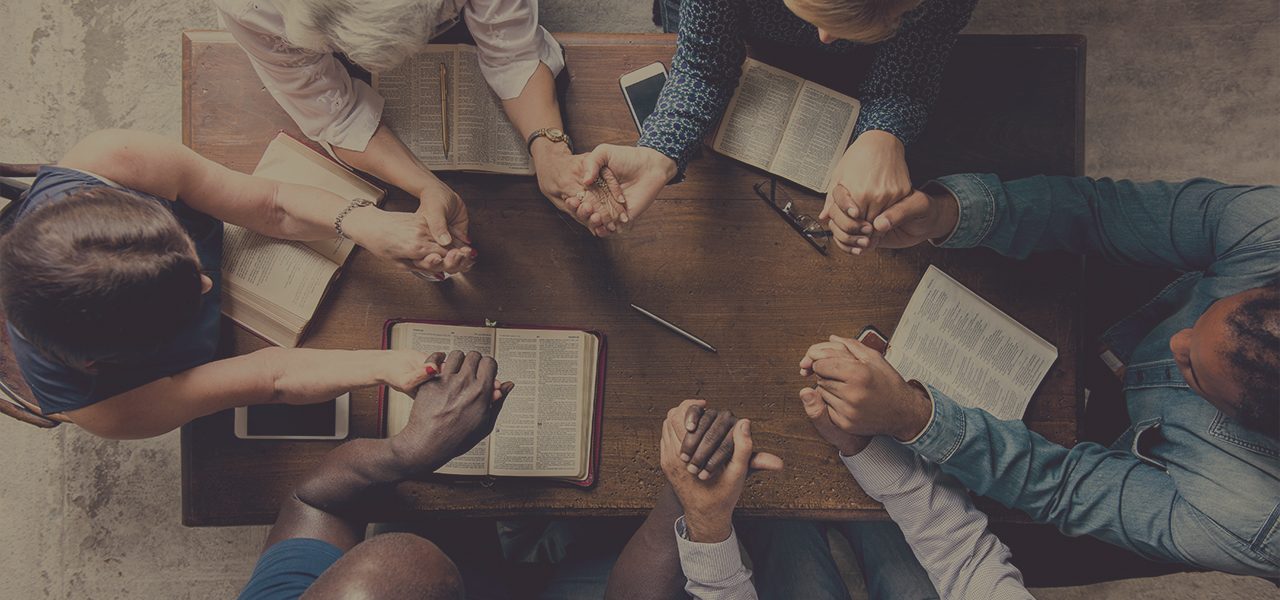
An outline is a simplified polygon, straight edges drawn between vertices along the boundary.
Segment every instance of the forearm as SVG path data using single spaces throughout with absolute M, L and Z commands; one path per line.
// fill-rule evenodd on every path
M 412 471 L 399 461 L 389 439 L 358 439 L 341 445 L 325 456 L 320 465 L 308 474 L 282 505 L 278 519 L 268 535 L 266 548 L 283 539 L 302 537 L 324 540 L 344 550 L 349 549 L 362 540 L 368 518 L 352 513 L 354 505 L 386 487 L 410 476 Z
M 422 191 L 431 185 L 444 185 L 404 144 L 385 124 L 380 124 L 363 152 L 336 147 L 332 149 L 340 159 L 355 168 L 403 190 L 416 197 L 420 197 Z
M 555 91 L 554 78 L 546 64 L 539 63 L 520 94 L 514 98 L 501 101 L 508 118 L 523 138 L 527 139 L 534 131 L 544 128 L 552 128 L 563 129 L 562 117 Z M 547 142 L 535 142 L 535 147 Z
M 387 375 L 383 366 L 388 350 L 330 350 L 295 348 L 282 350 L 269 358 L 269 363 L 263 366 L 269 382 L 270 402 L 292 404 L 305 404 L 331 399 L 343 393 L 356 389 L 387 383 Z
M 664 599 L 684 597 L 685 578 L 681 566 L 679 552 L 671 527 L 682 511 L 679 501 L 670 486 L 664 485 L 654 508 L 623 550 L 609 576 L 605 597 L 611 600 L 638 600 L 647 598 Z
M 885 509 L 902 530 L 914 553 L 943 597 L 979 599 L 1029 598 L 1019 571 L 1009 563 L 1011 553 L 987 528 L 987 517 L 973 506 L 965 490 L 952 478 L 941 473 L 936 466 L 925 462 L 897 443 L 881 435 L 876 438 L 861 452 L 853 456 L 841 456 L 847 467 L 867 494 L 884 504 Z

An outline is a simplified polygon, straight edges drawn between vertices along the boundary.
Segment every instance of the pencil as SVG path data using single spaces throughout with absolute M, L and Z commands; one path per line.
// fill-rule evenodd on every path
M 440 110 L 443 138 L 443 149 L 445 158 L 447 159 L 450 151 L 450 140 L 447 111 L 448 88 L 447 69 L 444 63 L 439 63 Z
M 654 314 L 634 304 L 630 304 L 632 308 L 662 325 L 668 329 L 678 334 L 706 350 L 714 353 L 718 353 L 717 349 L 701 339 Z

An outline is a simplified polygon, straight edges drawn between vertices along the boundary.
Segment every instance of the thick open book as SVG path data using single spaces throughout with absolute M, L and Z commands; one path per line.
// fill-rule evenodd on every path
M 601 410 L 603 398 L 604 338 L 601 333 L 567 329 L 482 327 L 420 321 L 394 320 L 387 322 L 383 346 L 393 349 L 414 349 L 424 352 L 475 351 L 494 356 L 498 363 L 498 380 L 515 382 L 516 387 L 508 397 L 492 433 L 469 452 L 453 459 L 436 472 L 443 475 L 529 477 L 549 478 L 584 486 L 593 485 L 598 461 Z M 407 423 L 414 400 L 407 395 L 388 388 L 383 391 L 386 435 L 397 434 Z
M 849 144 L 860 109 L 858 100 L 749 58 L 744 63 L 739 83 L 722 119 L 712 145 L 716 151 L 821 193 L 827 192 L 833 170 Z
M 1022 418 L 1030 399 L 1058 355 L 1055 347 L 935 267 L 930 266 L 913 294 L 890 342 L 886 358 L 905 379 L 926 382 L 964 406 L 980 408 L 1001 419 L 1014 420 Z
M 354 248 L 354 242 L 339 237 L 319 242 L 302 242 L 274 239 L 228 223 L 224 228 L 222 271 L 222 310 L 225 315 L 260 337 L 282 347 L 296 347 L 325 293 L 337 276 Z M 269 145 L 253 174 L 268 179 L 320 188 L 349 200 L 360 198 L 380 203 L 384 196 L 383 191 L 286 134 L 280 133 Z
M 432 170 L 460 170 L 529 175 L 534 172 L 525 141 L 508 119 L 499 99 L 480 72 L 476 47 L 468 45 L 431 44 L 395 69 L 374 75 L 373 86 L 385 100 L 382 119 L 420 160 Z M 447 130 L 449 141 L 447 155 L 443 138 Z

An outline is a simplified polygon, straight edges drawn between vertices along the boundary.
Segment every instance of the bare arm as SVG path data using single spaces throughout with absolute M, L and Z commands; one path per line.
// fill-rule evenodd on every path
M 426 355 L 412 351 L 286 349 L 268 348 L 253 353 L 208 363 L 153 382 L 66 414 L 76 424 L 97 435 L 113 439 L 137 439 L 161 435 L 197 418 L 233 407 L 270 403 L 304 404 L 326 401 L 350 390 L 386 383 L 402 389 L 411 389 L 427 378 Z
M 686 579 L 682 570 L 678 548 L 673 531 L 673 523 L 684 513 L 679 501 L 670 485 L 664 485 L 655 506 L 641 526 L 623 549 L 609 576 L 605 597 L 609 600 L 629 600 L 687 598 L 684 588 Z

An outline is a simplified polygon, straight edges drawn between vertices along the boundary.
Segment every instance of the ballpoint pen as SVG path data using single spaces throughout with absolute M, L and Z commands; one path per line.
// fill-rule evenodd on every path
M 714 353 L 718 353 L 717 349 L 701 339 L 654 314 L 634 304 L 629 305 L 637 311 L 701 347 L 704 349 Z
M 440 112 L 443 141 L 443 150 L 445 158 L 447 159 L 450 151 L 450 140 L 447 107 L 448 91 L 448 85 L 447 68 L 443 62 L 439 64 L 440 109 Z

